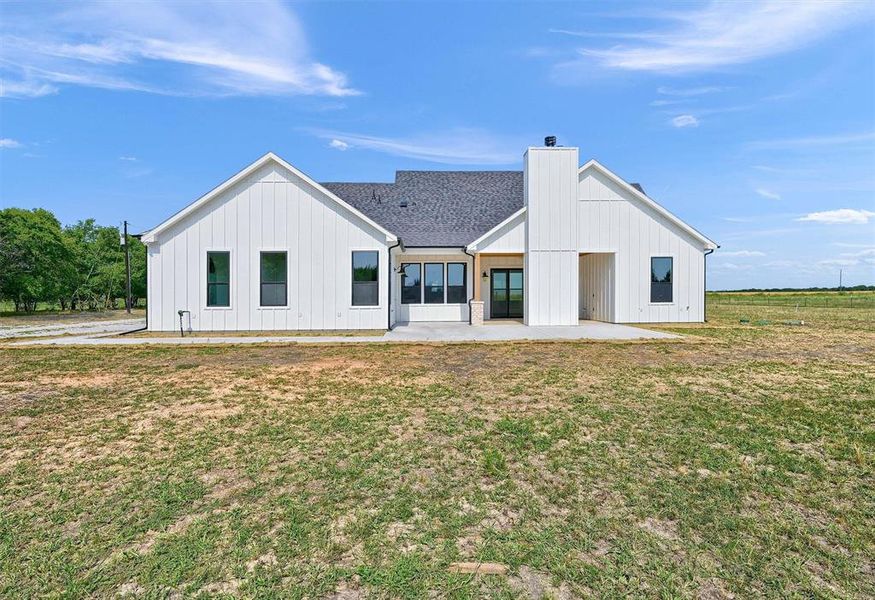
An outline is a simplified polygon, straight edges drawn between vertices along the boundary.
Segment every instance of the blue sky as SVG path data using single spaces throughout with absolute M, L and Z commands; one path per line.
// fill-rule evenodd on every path
M 392 181 L 396 169 L 519 169 L 524 148 L 554 133 L 562 144 L 580 146 L 582 162 L 592 156 L 629 181 L 640 182 L 653 198 L 723 246 L 709 260 L 709 288 L 835 285 L 843 268 L 845 284 L 875 283 L 875 4 L 862 2 L 654 3 L 278 3 L 33 3 L 0 3 L 0 206 L 46 207 L 67 224 L 90 216 L 107 225 L 128 219 L 136 230 L 148 229 L 271 149 L 317 180 Z

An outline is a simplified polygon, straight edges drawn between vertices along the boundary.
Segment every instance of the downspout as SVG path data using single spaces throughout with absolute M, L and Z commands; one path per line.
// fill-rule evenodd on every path
M 402 240 L 399 237 L 397 243 L 388 248 L 387 257 L 388 267 L 387 274 L 388 272 L 387 280 L 388 288 L 387 325 L 387 330 L 392 331 L 391 315 L 392 305 L 392 288 L 391 281 L 394 276 L 393 273 L 392 258 L 391 253 L 392 249 L 399 247 L 403 248 Z
M 715 249 L 709 249 L 704 252 L 703 267 L 703 320 L 707 323 L 707 257 L 715 251 Z
M 472 286 L 471 295 L 468 301 L 469 309 L 469 326 L 471 323 L 471 318 L 472 312 L 471 307 L 471 303 L 474 297 L 473 295 L 475 286 L 479 283 L 479 274 L 474 272 L 474 268 L 476 263 L 476 259 L 475 255 L 468 252 L 468 248 L 467 246 L 463 248 L 463 252 L 472 258 Z

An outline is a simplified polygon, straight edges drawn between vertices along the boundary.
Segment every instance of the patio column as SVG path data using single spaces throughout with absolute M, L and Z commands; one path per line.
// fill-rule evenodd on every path
M 482 283 L 480 277 L 481 261 L 480 252 L 474 254 L 474 261 L 472 277 L 472 283 L 474 286 L 474 292 L 473 299 L 470 303 L 470 322 L 472 326 L 482 326 L 484 319 L 484 303 L 481 298 L 482 295 L 481 290 Z

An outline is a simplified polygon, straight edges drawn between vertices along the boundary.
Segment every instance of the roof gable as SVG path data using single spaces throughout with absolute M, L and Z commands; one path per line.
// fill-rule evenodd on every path
M 392 233 L 315 181 L 273 153 L 269 152 L 221 184 L 181 210 L 157 226 L 143 234 L 142 241 L 147 244 L 157 241 L 158 235 L 197 211 L 263 167 L 271 163 L 277 164 L 308 185 L 312 186 L 323 194 L 330 200 L 348 211 L 385 236 L 387 242 L 397 241 L 397 237 Z
M 640 185 L 630 184 L 611 171 L 594 159 L 590 160 L 578 169 L 578 175 L 591 168 L 596 169 L 630 194 L 635 200 L 659 214 L 690 236 L 702 243 L 705 249 L 717 249 L 719 245 L 686 223 L 646 195 Z

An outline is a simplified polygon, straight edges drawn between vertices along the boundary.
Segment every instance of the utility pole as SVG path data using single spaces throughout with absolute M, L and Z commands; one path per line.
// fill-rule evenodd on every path
M 130 257 L 128 229 L 128 222 L 124 220 L 124 237 L 125 257 L 126 279 L 126 313 L 131 314 L 132 305 L 131 288 L 131 280 Z
M 839 292 L 843 291 L 842 290 L 842 279 L 843 269 L 840 269 L 839 288 Z

